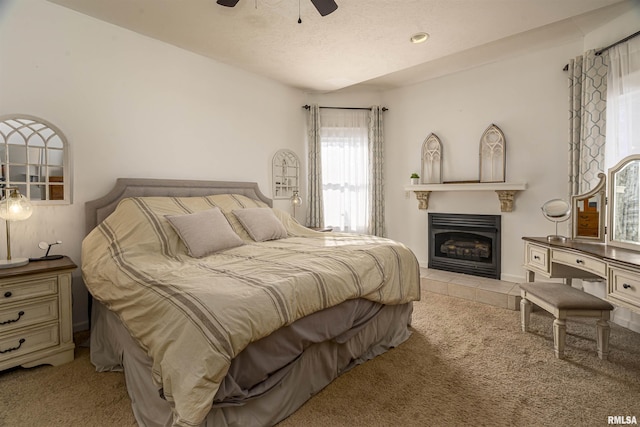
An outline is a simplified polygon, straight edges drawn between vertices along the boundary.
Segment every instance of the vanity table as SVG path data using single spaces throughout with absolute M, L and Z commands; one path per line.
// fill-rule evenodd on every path
M 612 303 L 640 313 L 640 252 L 628 249 L 615 247 L 599 242 L 584 241 L 576 239 L 550 240 L 545 237 L 523 237 L 525 248 L 525 256 L 524 267 L 527 273 L 526 282 L 534 282 L 536 274 L 549 278 L 564 278 L 569 285 L 572 278 L 589 279 L 604 279 L 607 284 L 607 292 L 606 299 Z
M 589 192 L 571 197 L 571 238 L 563 238 L 559 236 L 537 237 L 523 237 L 525 248 L 524 268 L 527 272 L 526 282 L 533 282 L 537 273 L 548 278 L 564 278 L 570 284 L 572 278 L 589 279 L 604 279 L 607 285 L 606 298 L 611 303 L 640 313 L 640 155 L 634 154 L 621 160 L 605 174 L 598 174 L 600 182 Z

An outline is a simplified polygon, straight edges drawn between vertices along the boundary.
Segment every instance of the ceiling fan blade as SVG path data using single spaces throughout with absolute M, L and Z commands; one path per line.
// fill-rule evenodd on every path
M 334 0 L 311 0 L 311 1 L 320 14 L 321 16 L 325 16 L 335 11 L 338 7 Z
M 233 7 L 237 4 L 239 0 L 217 0 L 217 4 L 228 7 Z

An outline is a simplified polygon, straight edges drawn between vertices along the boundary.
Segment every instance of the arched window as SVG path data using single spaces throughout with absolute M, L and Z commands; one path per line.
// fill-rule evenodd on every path
M 0 188 L 17 187 L 19 191 L 33 202 L 39 202 L 67 204 L 71 202 L 71 187 L 68 157 L 68 145 L 64 134 L 55 126 L 42 119 L 31 116 L 14 114 L 0 117 Z

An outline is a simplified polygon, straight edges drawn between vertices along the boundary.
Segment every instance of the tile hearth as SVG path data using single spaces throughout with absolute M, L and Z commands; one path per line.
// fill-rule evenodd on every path
M 476 276 L 425 268 L 421 268 L 421 285 L 423 289 L 437 293 L 470 300 L 512 310 L 519 310 L 520 306 L 520 289 L 517 283 L 485 278 Z

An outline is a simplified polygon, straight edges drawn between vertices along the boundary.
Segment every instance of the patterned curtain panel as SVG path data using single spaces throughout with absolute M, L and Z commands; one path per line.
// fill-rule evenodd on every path
M 308 120 L 307 124 L 308 134 L 308 204 L 306 222 L 307 227 L 324 227 L 323 204 L 322 172 L 321 155 L 320 120 L 320 110 L 318 105 L 314 104 L 308 109 Z
M 569 128 L 569 195 L 581 194 L 588 191 L 599 182 L 598 173 L 605 171 L 605 144 L 608 55 L 606 51 L 600 55 L 595 55 L 595 50 L 590 50 L 582 56 L 577 57 L 569 62 L 569 99 L 570 103 Z
M 368 233 L 374 235 L 381 237 L 385 236 L 384 196 L 383 177 L 384 142 L 383 133 L 383 111 L 381 107 L 377 106 L 373 106 L 370 111 L 369 134 L 369 162 L 370 176 L 369 203 L 370 211 L 369 216 Z

